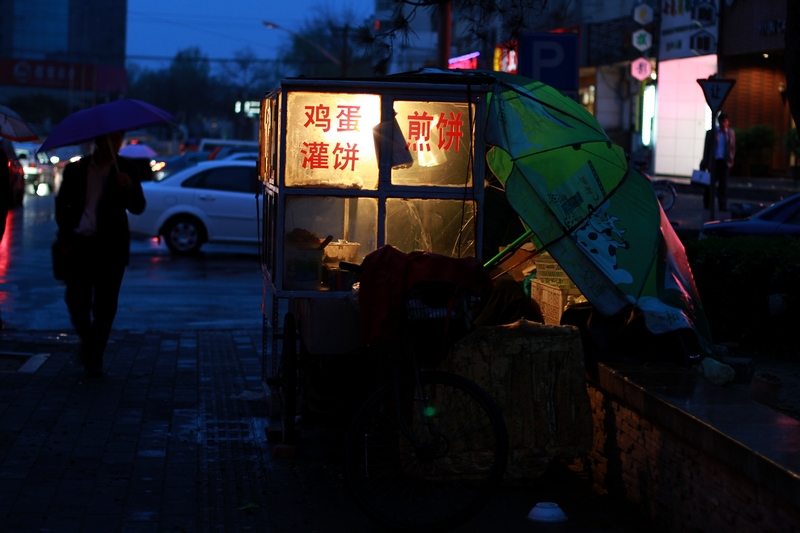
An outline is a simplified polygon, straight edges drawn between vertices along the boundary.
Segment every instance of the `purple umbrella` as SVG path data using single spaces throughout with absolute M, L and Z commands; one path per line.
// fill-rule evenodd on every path
M 128 131 L 160 123 L 174 121 L 173 115 L 164 110 L 142 101 L 131 99 L 122 99 L 99 105 L 73 113 L 56 126 L 39 149 L 43 151 L 58 147 L 77 144 L 90 141 L 98 136 L 118 131 Z

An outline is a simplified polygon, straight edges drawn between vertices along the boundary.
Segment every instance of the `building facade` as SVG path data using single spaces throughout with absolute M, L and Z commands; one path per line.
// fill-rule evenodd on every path
M 125 67 L 126 46 L 127 0 L 0 0 L 3 16 L 0 20 L 0 103 L 14 99 L 44 95 L 63 100 L 71 111 L 116 98 L 126 92 L 127 78 Z
M 635 158 L 647 162 L 650 172 L 668 176 L 688 176 L 700 164 L 705 131 L 712 127 L 712 114 L 697 80 L 715 76 L 736 81 L 722 108 L 742 137 L 752 125 L 772 127 L 777 141 L 768 155 L 768 174 L 788 174 L 789 158 L 782 141 L 793 124 L 785 99 L 784 44 L 786 21 L 786 0 L 625 0 L 610 2 L 603 0 L 549 0 L 545 11 L 528 14 L 528 27 L 535 32 L 576 33 L 580 44 L 576 62 L 579 72 L 576 98 L 594 115 L 612 139 L 626 149 Z M 505 68 L 511 64 L 521 72 L 533 58 L 518 49 L 513 61 L 492 62 L 492 48 L 506 48 L 498 22 L 485 33 L 495 40 L 488 43 L 471 39 L 458 12 L 453 11 L 452 58 L 479 51 L 478 68 Z M 428 17 L 419 17 L 411 26 L 419 37 L 397 48 L 390 72 L 401 72 L 436 64 L 437 24 Z M 733 170 L 736 175 L 751 175 L 749 159 L 743 149 Z M 386 0 L 376 0 L 377 17 L 386 19 L 396 3 Z

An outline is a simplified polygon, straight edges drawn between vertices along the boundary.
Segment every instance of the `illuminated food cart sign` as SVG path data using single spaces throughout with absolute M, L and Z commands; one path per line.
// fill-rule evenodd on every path
M 378 184 L 378 164 L 372 129 L 380 123 L 380 99 L 378 95 L 291 92 L 288 97 L 286 182 L 287 186 L 348 188 L 375 190 Z

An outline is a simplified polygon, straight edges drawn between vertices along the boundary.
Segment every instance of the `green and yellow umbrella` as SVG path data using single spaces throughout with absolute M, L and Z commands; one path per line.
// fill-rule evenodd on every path
M 643 314 L 647 329 L 657 334 L 689 328 L 695 332 L 700 352 L 710 354 L 713 346 L 709 328 L 683 247 L 660 206 L 647 177 L 630 168 L 624 149 L 611 141 L 595 118 L 576 102 L 548 86 L 517 75 L 481 70 L 449 71 L 422 69 L 417 75 L 442 76 L 446 74 L 479 80 L 482 84 L 490 77 L 494 86 L 489 97 L 485 139 L 488 167 L 503 185 L 510 204 L 530 231 L 536 249 L 548 251 L 590 302 L 603 315 L 610 316 L 636 308 Z
M 712 345 L 710 333 L 684 249 L 659 204 L 647 177 L 630 168 L 623 149 L 611 141 L 594 117 L 578 104 L 547 85 L 518 76 L 493 72 L 496 81 L 489 105 L 486 135 L 488 167 L 503 184 L 510 204 L 533 233 L 533 239 L 538 248 L 547 250 L 600 313 L 610 316 L 635 306 L 642 312 L 648 329 L 656 334 L 688 328 L 696 331 L 701 351 L 710 353 Z

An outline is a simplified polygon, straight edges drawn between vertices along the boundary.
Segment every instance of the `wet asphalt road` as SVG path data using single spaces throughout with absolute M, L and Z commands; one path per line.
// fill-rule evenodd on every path
M 261 328 L 263 324 L 261 309 L 263 290 L 258 245 L 204 245 L 198 255 L 187 257 L 173 256 L 164 245 L 149 239 L 134 237 L 131 246 L 131 261 L 124 278 L 114 328 L 128 330 L 240 329 Z M 8 217 L 6 235 L 0 243 L 0 310 L 5 328 L 23 330 L 70 330 L 71 326 L 63 299 L 64 285 L 52 278 L 50 246 L 55 238 L 54 195 L 38 196 L 27 194 L 22 207 L 13 210 Z M 694 235 L 708 218 L 708 211 L 703 210 L 701 195 L 687 193 L 684 186 L 679 192 L 675 206 L 667 215 L 680 235 L 688 230 Z M 725 218 L 730 213 L 718 213 L 719 218 Z M 749 200 L 731 199 L 731 203 Z
M 187 257 L 173 256 L 164 245 L 145 238 L 134 237 L 131 244 L 131 261 L 125 275 L 120 295 L 119 309 L 114 324 L 114 329 L 131 330 L 240 329 L 261 328 L 263 324 L 261 310 L 263 288 L 257 245 L 205 245 L 198 255 Z M 0 243 L 0 310 L 5 328 L 23 330 L 70 330 L 71 326 L 63 299 L 64 285 L 52 278 L 50 246 L 55 238 L 54 195 L 38 196 L 27 194 L 23 206 L 9 213 L 6 235 Z M 699 196 L 680 192 L 674 209 L 667 214 L 677 229 L 699 228 L 705 220 Z
M 262 279 L 257 245 L 205 245 L 198 255 L 190 257 L 173 257 L 165 246 L 148 239 L 134 238 L 131 244 L 131 261 L 124 277 L 114 329 L 135 330 L 238 329 L 262 328 Z M 0 311 L 6 329 L 31 330 L 72 330 L 63 298 L 64 285 L 52 277 L 50 250 L 57 229 L 54 219 L 54 196 L 26 195 L 23 206 L 9 213 L 6 233 L 0 245 Z

